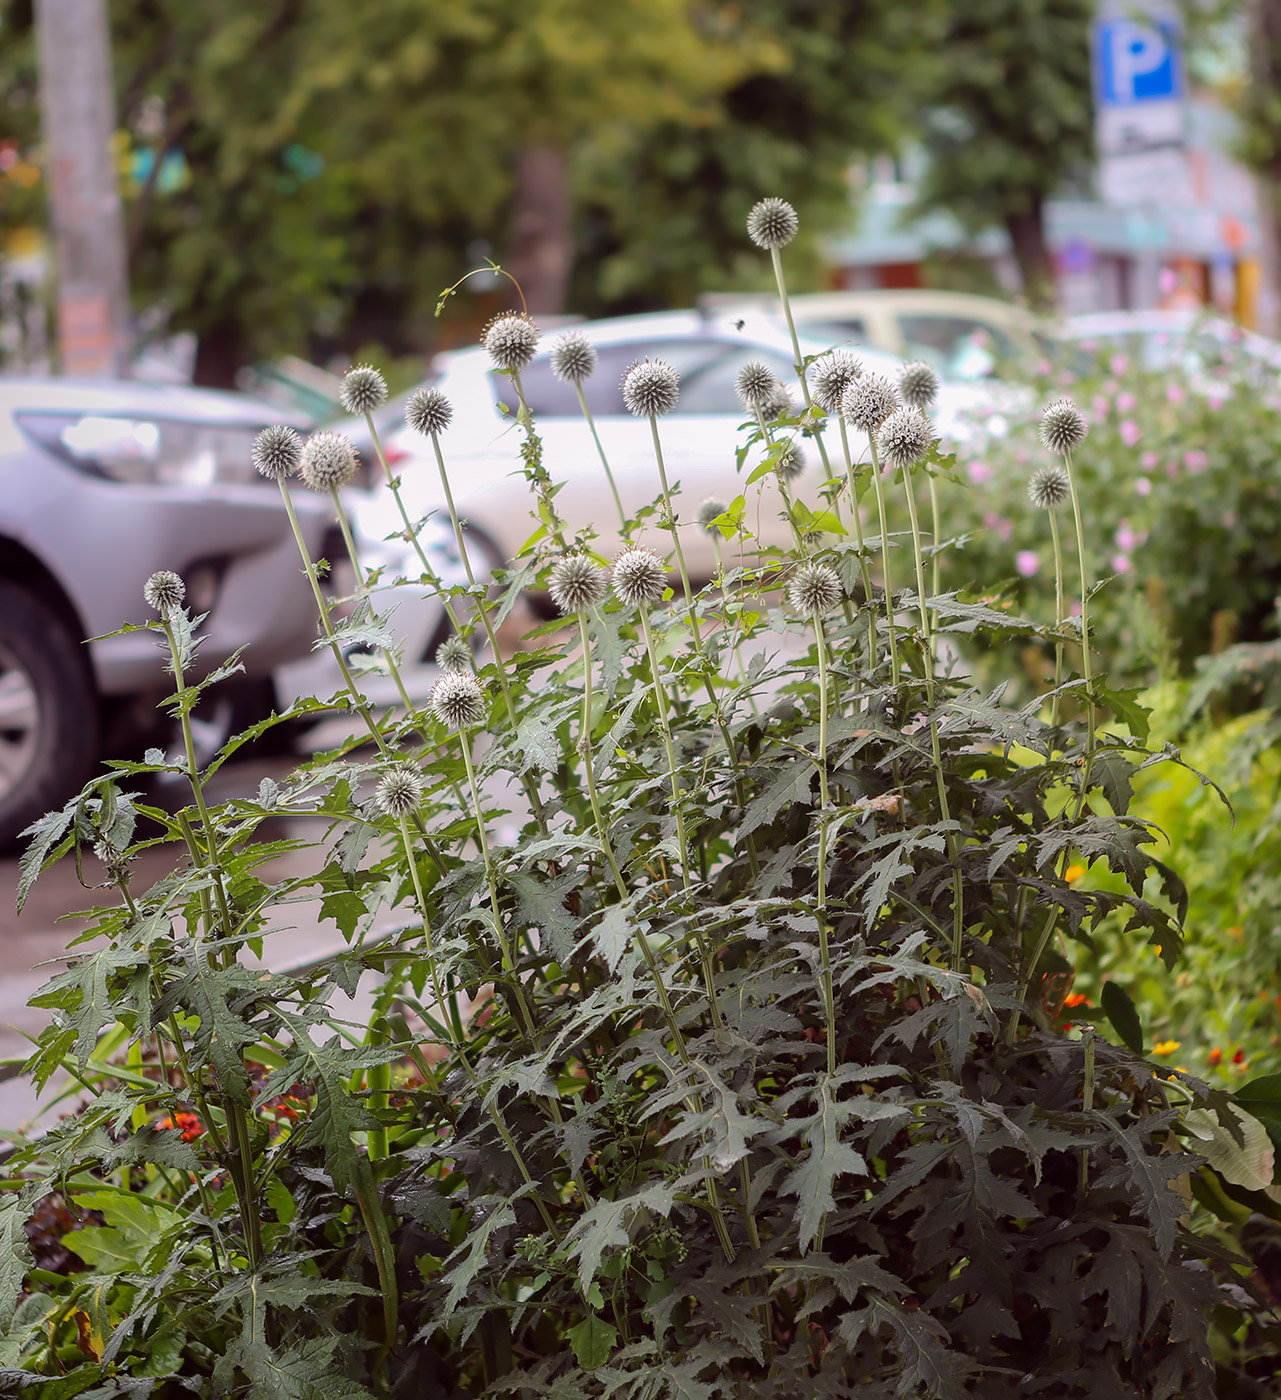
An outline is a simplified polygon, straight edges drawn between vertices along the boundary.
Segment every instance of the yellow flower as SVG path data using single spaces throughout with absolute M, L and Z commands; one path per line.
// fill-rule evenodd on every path
M 1171 1054 L 1179 1048 L 1181 1042 L 1175 1040 L 1159 1041 L 1153 1047 L 1153 1054 L 1159 1056 L 1165 1056 Z
M 1085 873 L 1085 866 L 1078 864 L 1072 864 L 1066 869 L 1064 878 L 1069 885 L 1073 885 L 1083 877 Z

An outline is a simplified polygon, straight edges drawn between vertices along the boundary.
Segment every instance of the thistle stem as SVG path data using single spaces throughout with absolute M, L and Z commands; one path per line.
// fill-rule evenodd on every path
M 832 968 L 829 944 L 826 893 L 826 882 L 829 788 L 827 750 L 828 728 L 828 659 L 824 625 L 821 615 L 815 612 L 814 619 L 819 674 L 820 716 L 818 764 L 820 791 L 819 836 L 816 907 L 822 972 L 827 1045 L 827 1065 L 829 1076 L 836 1072 L 836 1022 Z
M 619 516 L 621 534 L 627 539 L 628 522 L 617 486 L 595 424 L 593 415 L 587 402 L 581 383 L 575 379 L 574 384 L 581 411 L 590 431 L 609 485 Z
M 581 714 L 579 751 L 583 760 L 591 807 L 599 838 L 615 885 L 623 899 L 627 898 L 625 882 L 602 816 L 595 776 L 591 739 L 593 699 L 592 668 L 590 642 L 585 612 L 580 610 L 577 614 L 583 657 L 584 675 L 584 688 Z
M 1079 819 L 1084 810 L 1090 785 L 1091 768 L 1096 742 L 1096 727 L 1097 723 L 1095 701 L 1091 693 L 1092 669 L 1090 650 L 1088 584 L 1087 561 L 1079 496 L 1073 471 L 1070 451 L 1063 454 L 1070 489 L 1076 538 L 1081 587 L 1081 622 L 1082 674 L 1086 690 L 1087 745 L 1075 816 Z
M 888 517 L 880 468 L 876 451 L 874 432 L 868 432 L 872 479 L 877 505 L 880 534 L 883 585 L 891 661 L 891 676 L 896 680 L 899 673 L 899 665 L 893 607 L 893 592 L 889 561 Z
M 937 597 L 940 590 L 940 570 L 941 556 L 939 550 L 939 544 L 941 532 L 940 514 L 935 477 L 930 472 L 927 477 L 931 509 L 931 524 L 933 555 L 931 563 L 931 595 Z
M 1052 539 L 1055 575 L 1055 630 L 1061 629 L 1064 623 L 1064 595 L 1063 564 L 1061 540 L 1055 512 L 1052 507 L 1048 512 Z M 1059 690 L 1063 683 L 1064 643 L 1061 639 L 1055 642 L 1055 666 L 1054 685 L 1055 693 L 1052 699 L 1050 720 L 1051 726 L 1058 726 L 1060 699 Z
M 794 365 L 800 381 L 800 386 L 807 410 L 812 409 L 812 400 L 803 357 L 800 348 L 789 298 L 781 258 L 781 251 L 778 247 L 770 249 L 772 266 L 794 353 Z M 833 473 L 822 434 L 817 431 L 814 435 L 825 471 L 825 479 L 831 477 Z
M 877 658 L 874 594 L 861 521 L 860 506 L 856 482 L 856 471 L 854 466 L 844 419 L 838 416 L 838 420 L 847 477 L 852 515 L 854 521 L 859 558 L 860 573 L 863 581 L 866 605 L 868 610 L 868 627 L 869 669 L 875 669 Z
M 783 502 L 786 516 L 798 552 L 804 553 L 804 541 L 796 524 L 790 492 L 783 473 L 778 470 L 776 462 L 774 473 Z M 773 446 L 773 436 L 765 421 L 762 409 L 759 405 L 753 405 L 753 412 L 768 452 Z

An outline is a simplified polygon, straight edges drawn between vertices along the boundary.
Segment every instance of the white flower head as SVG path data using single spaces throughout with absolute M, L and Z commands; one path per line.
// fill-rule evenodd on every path
M 474 676 L 462 671 L 451 671 L 442 676 L 431 692 L 430 703 L 435 716 L 450 728 L 461 730 L 479 725 L 484 715 L 484 692 Z
M 176 610 L 182 605 L 186 590 L 184 580 L 176 573 L 169 570 L 161 570 L 152 574 L 144 585 L 143 593 L 146 603 L 164 616 Z
M 679 375 L 670 362 L 646 359 L 631 365 L 622 376 L 621 385 L 625 406 L 634 416 L 661 416 L 673 411 L 679 397 Z
M 728 504 L 719 498 L 709 497 L 704 500 L 698 508 L 696 515 L 697 523 L 710 534 L 719 533 L 719 528 L 713 523 L 728 510 Z
M 1070 481 L 1067 471 L 1058 462 L 1039 468 L 1030 479 L 1028 487 L 1029 497 L 1033 505 L 1040 509 L 1055 509 L 1070 498 Z
M 549 580 L 549 592 L 562 613 L 577 613 L 586 611 L 604 601 L 608 586 L 605 570 L 601 568 L 585 555 L 565 555 L 552 568 Z
M 541 332 L 536 323 L 527 314 L 508 312 L 492 318 L 483 330 L 481 339 L 493 363 L 500 369 L 520 371 L 531 361 L 536 351 Z
M 823 563 L 811 562 L 802 566 L 797 570 L 788 587 L 788 599 L 794 610 L 809 616 L 819 616 L 832 612 L 839 604 L 843 595 L 839 577 L 834 569 Z
M 783 381 L 775 379 L 770 393 L 761 404 L 762 415 L 768 420 L 791 415 L 795 407 L 791 390 Z
M 913 361 L 904 365 L 899 372 L 899 389 L 902 399 L 907 405 L 920 409 L 928 408 L 937 397 L 940 386 L 939 377 L 933 366 L 923 361 Z
M 653 552 L 646 549 L 633 547 L 624 552 L 614 563 L 612 581 L 614 593 L 626 606 L 634 608 L 650 607 L 660 601 L 667 585 L 667 571 L 663 563 Z
M 895 468 L 909 468 L 927 456 L 934 442 L 932 423 L 917 408 L 904 406 L 897 409 L 881 424 L 877 434 L 877 443 L 882 463 Z
M 413 391 L 405 406 L 405 422 L 410 429 L 427 436 L 436 435 L 444 431 L 452 421 L 453 411 L 449 398 L 437 387 L 424 387 Z
M 554 343 L 550 356 L 550 365 L 553 375 L 563 381 L 578 385 L 591 376 L 597 366 L 597 352 L 591 342 L 583 332 L 575 330 L 564 334 Z
M 435 657 L 436 665 L 444 672 L 470 671 L 473 659 L 471 648 L 463 638 L 453 633 L 437 650 Z
M 351 368 L 343 378 L 339 395 L 341 405 L 349 414 L 360 415 L 380 407 L 388 398 L 388 387 L 385 377 L 375 368 L 367 364 Z
M 841 402 L 841 414 L 854 426 L 868 432 L 873 431 L 899 407 L 899 401 L 895 386 L 885 377 L 874 375 L 863 375 L 848 386 Z
M 1086 419 L 1072 399 L 1064 398 L 1049 404 L 1042 414 L 1039 432 L 1042 443 L 1049 450 L 1059 455 L 1066 455 L 1076 448 L 1084 439 L 1088 431 Z
M 306 485 L 317 492 L 340 488 L 350 483 L 358 473 L 359 461 L 354 444 L 343 434 L 331 431 L 321 431 L 308 438 L 302 452 L 300 474 Z
M 747 232 L 752 241 L 758 246 L 766 250 L 780 249 L 790 243 L 798 231 L 799 221 L 796 211 L 787 201 L 776 197 L 761 199 L 750 211 L 747 221 Z
M 752 411 L 766 404 L 772 397 L 776 380 L 772 371 L 761 361 L 752 361 L 742 366 L 735 378 L 735 391 L 745 409 Z
M 255 438 L 251 451 L 251 459 L 257 471 L 271 479 L 285 478 L 295 473 L 301 461 L 303 444 L 300 435 L 292 428 L 282 425 L 274 425 L 261 430 Z
M 797 441 L 791 440 L 784 445 L 774 466 L 775 472 L 785 484 L 790 485 L 803 471 L 806 463 L 802 448 Z
M 828 414 L 840 413 L 844 394 L 851 384 L 861 376 L 863 371 L 861 362 L 852 355 L 842 351 L 834 351 L 815 363 L 813 370 L 814 398 Z
M 418 806 L 424 790 L 423 776 L 414 764 L 400 763 L 388 769 L 378 784 L 373 800 L 381 812 L 396 818 L 408 817 Z

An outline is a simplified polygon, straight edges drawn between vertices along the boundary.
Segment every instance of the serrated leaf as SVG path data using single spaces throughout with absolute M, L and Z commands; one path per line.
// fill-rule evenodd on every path
M 585 1370 L 592 1371 L 603 1365 L 608 1358 L 618 1339 L 617 1328 L 593 1313 L 569 1330 L 567 1334 L 579 1365 Z
M 614 904 L 607 907 L 603 916 L 591 931 L 590 938 L 595 951 L 606 963 L 612 976 L 630 948 L 634 936 L 628 909 L 624 905 Z
M 1244 1138 L 1244 1143 L 1238 1143 L 1215 1111 L 1204 1108 L 1186 1111 L 1182 1121 L 1192 1136 L 1188 1146 L 1206 1159 L 1209 1165 L 1229 1182 L 1250 1191 L 1263 1190 L 1272 1185 L 1275 1173 L 1275 1153 L 1265 1125 L 1252 1115 L 1234 1108 L 1223 1110 L 1234 1117 Z
M 1141 1021 L 1135 1004 L 1124 988 L 1114 981 L 1109 980 L 1103 984 L 1101 996 L 1101 1007 L 1124 1044 L 1137 1055 L 1144 1055 L 1144 1037 Z

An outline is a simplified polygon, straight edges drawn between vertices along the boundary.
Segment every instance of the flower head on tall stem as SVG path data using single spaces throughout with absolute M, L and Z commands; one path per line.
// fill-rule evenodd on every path
M 395 818 L 407 817 L 417 809 L 424 791 L 423 776 L 415 765 L 408 763 L 399 763 L 387 770 L 375 789 L 374 801 L 380 811 Z
M 343 378 L 339 394 L 340 403 L 347 412 L 354 415 L 360 415 L 371 412 L 386 402 L 388 395 L 388 384 L 380 371 L 370 365 L 359 365 L 349 370 Z
M 779 249 L 790 243 L 798 231 L 799 221 L 796 211 L 787 201 L 776 197 L 768 197 L 755 204 L 747 217 L 747 232 L 752 241 L 758 246 L 767 250 Z
M 550 356 L 550 365 L 553 375 L 559 380 L 577 385 L 582 383 L 594 373 L 597 363 L 597 352 L 591 342 L 582 331 L 571 331 L 561 336 L 553 345 Z
M 146 581 L 143 591 L 145 602 L 163 616 L 167 616 L 181 607 L 186 593 L 185 583 L 177 573 L 169 570 L 159 570 L 151 575 Z
M 883 463 L 894 468 L 909 468 L 927 456 L 934 442 L 932 424 L 918 409 L 913 407 L 903 407 L 894 411 L 881 425 L 877 434 L 877 444 Z
M 495 366 L 501 369 L 519 371 L 529 364 L 536 351 L 541 332 L 536 323 L 525 313 L 508 312 L 496 316 L 489 321 L 482 332 L 481 341 Z
M 646 359 L 630 365 L 622 377 L 621 386 L 625 405 L 630 413 L 639 417 L 659 417 L 673 411 L 679 397 L 679 375 L 670 362 Z
M 790 486 L 803 472 L 805 465 L 805 456 L 798 442 L 789 440 L 783 446 L 775 465 L 775 473 L 785 485 Z
M 841 414 L 850 424 L 869 433 L 879 427 L 899 406 L 899 399 L 894 385 L 885 377 L 873 375 L 864 375 L 848 386 L 841 401 Z
M 473 659 L 471 647 L 460 635 L 453 634 L 438 648 L 435 657 L 436 665 L 444 672 L 465 672 L 471 670 Z
M 1043 412 L 1039 430 L 1041 441 L 1046 448 L 1058 455 L 1065 455 L 1073 451 L 1084 439 L 1088 431 L 1086 419 L 1072 399 L 1064 398 L 1051 403 Z
M 303 444 L 301 436 L 292 428 L 282 425 L 274 425 L 261 430 L 255 438 L 251 451 L 252 462 L 258 472 L 269 479 L 278 480 L 293 475 L 298 469 L 302 458 Z
M 440 721 L 453 729 L 462 730 L 479 725 L 484 715 L 484 692 L 474 677 L 464 671 L 446 672 L 431 691 L 430 702 L 433 712 Z
M 1071 493 L 1069 475 L 1061 465 L 1056 463 L 1040 467 L 1029 480 L 1028 493 L 1032 504 L 1039 509 L 1052 510 L 1068 501 Z
M 359 464 L 354 444 L 345 435 L 331 431 L 324 431 L 311 435 L 304 446 L 301 459 L 300 474 L 305 484 L 313 490 L 324 491 L 340 488 L 350 483 L 356 476 Z
M 549 580 L 549 593 L 563 614 L 586 612 L 604 600 L 608 586 L 606 572 L 585 555 L 566 555 L 553 566 Z
M 838 574 L 828 565 L 816 562 L 811 562 L 801 566 L 794 575 L 788 587 L 788 600 L 794 610 L 808 617 L 823 616 L 833 611 L 840 603 L 844 595 Z
M 781 380 L 775 379 L 770 392 L 760 405 L 760 413 L 768 421 L 790 415 L 796 410 L 791 390 Z
M 940 386 L 939 377 L 933 366 L 923 361 L 915 361 L 904 364 L 899 373 L 898 380 L 899 392 L 905 404 L 918 409 L 926 409 L 936 400 Z
M 450 401 L 440 389 L 433 387 L 424 387 L 413 392 L 406 404 L 404 416 L 407 427 L 425 436 L 434 436 L 444 431 L 452 421 L 453 411 Z
M 773 398 L 776 378 L 772 370 L 761 361 L 752 361 L 742 366 L 735 378 L 735 392 L 746 410 L 753 412 L 758 408 L 762 408 Z
M 633 608 L 651 608 L 660 601 L 667 586 L 667 570 L 662 561 L 652 552 L 643 548 L 632 548 L 620 555 L 613 567 L 612 584 L 614 593 L 624 605 Z
M 843 397 L 850 386 L 863 375 L 862 363 L 852 355 L 842 351 L 833 351 L 815 364 L 812 371 L 815 401 L 829 414 L 840 414 Z
M 728 504 L 719 498 L 709 497 L 704 500 L 698 508 L 696 515 L 697 524 L 709 534 L 719 534 L 719 528 L 714 522 L 720 517 L 724 515 L 728 508 Z

